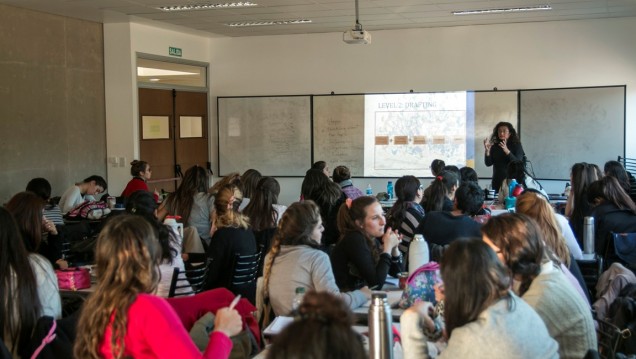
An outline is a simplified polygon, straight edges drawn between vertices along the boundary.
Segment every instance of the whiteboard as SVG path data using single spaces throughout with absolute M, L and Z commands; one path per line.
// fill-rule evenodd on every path
M 486 167 L 484 160 L 484 151 L 483 140 L 490 137 L 495 126 L 500 122 L 510 122 L 518 130 L 518 100 L 517 102 L 518 91 L 501 91 L 489 92 L 474 92 L 475 127 L 475 139 L 474 144 L 475 162 L 473 167 L 469 162 L 468 166 L 474 168 L 480 178 L 491 178 L 493 171 L 492 167 Z
M 331 95 L 327 96 L 313 96 L 313 123 L 314 145 L 314 161 L 322 160 L 327 162 L 333 168 L 340 165 L 346 166 L 350 169 L 352 177 L 362 177 L 364 173 L 364 95 Z
M 304 176 L 306 171 L 311 165 L 311 96 L 282 96 L 280 97 L 244 97 L 218 98 L 219 174 L 223 176 L 233 172 L 241 173 L 250 168 L 256 169 L 266 176 Z
M 527 157 L 531 162 L 537 178 L 569 180 L 570 169 L 573 164 L 579 162 L 595 163 L 602 168 L 605 162 L 624 155 L 625 147 L 625 86 L 614 86 L 612 87 L 580 88 L 520 91 L 520 130 L 521 140 Z

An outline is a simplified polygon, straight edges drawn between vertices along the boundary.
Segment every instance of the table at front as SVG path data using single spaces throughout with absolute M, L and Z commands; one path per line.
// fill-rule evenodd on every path
M 391 308 L 392 318 L 394 323 L 398 323 L 400 321 L 400 317 L 404 311 L 404 309 L 398 308 L 397 305 L 402 295 L 403 291 L 401 290 L 391 290 L 386 292 L 387 294 L 387 300 Z M 362 306 L 353 310 L 354 316 L 358 324 L 359 323 L 367 323 L 368 319 L 368 315 L 369 307 L 371 302 L 370 300 Z

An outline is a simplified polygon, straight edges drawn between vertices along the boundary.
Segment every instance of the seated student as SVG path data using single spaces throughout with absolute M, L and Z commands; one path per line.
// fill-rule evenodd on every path
M 79 205 L 86 201 L 92 201 L 96 199 L 93 196 L 104 192 L 107 188 L 107 184 L 103 177 L 95 175 L 93 175 L 67 189 L 63 194 L 60 199 L 59 205 L 63 214 L 66 214 Z
M 493 249 L 502 263 L 508 268 L 514 280 L 512 289 L 536 311 L 543 320 L 551 336 L 559 343 L 559 358 L 583 358 L 590 349 L 597 349 L 597 341 L 596 332 L 589 304 L 579 295 L 553 259 L 555 255 L 545 246 L 541 230 L 534 220 L 522 214 L 512 213 L 493 217 L 482 227 L 483 241 Z
M 418 203 L 422 200 L 423 188 L 418 179 L 413 176 L 403 176 L 395 182 L 395 192 L 397 199 L 387 215 L 387 226 L 397 229 L 402 236 L 402 240 L 400 244 L 400 249 L 404 255 L 407 253 L 410 242 L 412 240 L 415 231 L 424 217 L 425 213 L 423 207 Z
M 422 234 L 429 245 L 430 260 L 439 262 L 444 252 L 446 246 L 458 238 L 463 237 L 474 237 L 480 235 L 481 224 L 475 221 L 471 218 L 482 208 L 484 196 L 482 189 L 472 182 L 468 182 L 459 186 L 455 194 L 454 208 L 451 212 L 441 211 L 428 212 L 415 231 L 416 234 Z
M 326 162 L 324 161 L 315 161 L 317 162 L 313 163 L 311 169 L 314 169 L 320 171 L 326 176 L 329 178 L 331 174 L 328 167 Z
M 349 168 L 341 165 L 334 168 L 332 178 L 334 183 L 337 183 L 341 188 L 344 193 L 348 198 L 355 199 L 364 195 L 364 194 L 361 190 L 354 186 L 351 180 L 351 174 Z
M 328 251 L 330 250 L 332 245 L 336 243 L 340 235 L 337 223 L 338 210 L 343 202 L 346 200 L 346 196 L 337 184 L 333 182 L 318 169 L 309 169 L 306 173 L 301 185 L 301 193 L 302 199 L 314 201 L 319 206 L 325 230 L 321 242 L 323 247 Z
M 133 193 L 137 191 L 144 191 L 148 192 L 149 190 L 147 182 L 152 176 L 152 172 L 149 164 L 146 161 L 134 160 L 130 163 L 131 167 L 130 172 L 133 177 L 128 183 L 122 193 L 120 197 L 128 198 Z M 156 203 L 159 199 L 159 193 L 155 188 L 153 195 Z
M 477 173 L 473 168 L 465 166 L 460 169 L 461 183 L 472 182 L 479 186 L 479 181 Z M 474 219 L 479 221 L 481 223 L 485 223 L 491 215 L 491 210 L 484 204 L 481 209 L 477 212 Z M 485 197 L 487 192 L 484 192 Z
M 211 214 L 213 211 L 213 197 L 207 193 L 208 179 L 206 170 L 202 167 L 195 165 L 188 169 L 185 173 L 181 182 L 176 191 L 172 193 L 163 201 L 158 210 L 158 219 L 163 220 L 167 214 L 180 216 L 184 227 L 194 227 L 203 243 L 209 246 L 210 238 L 210 232 Z
M 263 176 L 260 172 L 254 169 L 247 169 L 240 177 L 240 184 L 239 188 L 243 194 L 243 199 L 241 203 L 240 202 L 239 212 L 242 212 L 250 202 L 254 195 L 258 183 Z
M 94 294 L 88 297 L 80 316 L 74 347 L 74 357 L 79 358 L 202 358 L 228 358 L 232 347 L 229 337 L 240 332 L 242 328 L 241 318 L 236 310 L 227 308 L 219 309 L 216 314 L 215 325 L 205 352 L 201 353 L 191 340 L 175 311 L 164 299 L 150 294 L 156 287 L 159 280 L 159 272 L 157 267 L 161 260 L 161 253 L 156 233 L 151 224 L 141 217 L 123 214 L 106 224 L 100 233 L 96 248 L 97 284 Z
M 354 317 L 352 312 L 342 300 L 327 292 L 320 292 L 310 291 L 304 297 L 303 301 L 298 310 L 297 319 L 274 338 L 272 345 L 267 350 L 267 359 L 284 359 L 301 358 L 324 359 L 363 359 L 368 357 L 363 345 L 362 336 L 353 330 Z
M 57 226 L 64 225 L 64 223 L 60 207 L 56 203 L 51 203 L 50 199 L 51 193 L 51 186 L 48 180 L 44 178 L 34 178 L 27 183 L 26 191 L 32 192 L 39 196 L 45 203 L 44 207 L 43 212 L 44 217 L 51 221 Z
M 61 315 L 61 304 L 57 279 L 53 268 L 47 259 L 26 249 L 25 242 L 21 237 L 19 228 L 7 208 L 0 207 L 0 285 L 2 298 L 0 298 L 0 328 L 3 334 L 2 339 L 15 358 L 26 350 L 39 317 L 44 316 L 49 316 L 59 319 Z
M 456 173 L 452 171 L 444 171 L 436 177 L 430 187 L 430 191 L 427 198 L 423 199 L 422 205 L 426 213 L 434 211 L 453 211 L 453 202 L 456 190 L 459 185 L 459 179 Z
M 183 271 L 185 267 L 183 260 L 181 256 L 182 250 L 182 240 L 181 235 L 168 226 L 164 226 L 156 217 L 157 209 L 157 205 L 152 194 L 146 191 L 136 191 L 131 194 L 128 199 L 126 205 L 126 212 L 143 217 L 153 226 L 157 233 L 158 242 L 161 253 L 161 262 L 159 266 L 161 277 L 156 289 L 153 294 L 163 297 L 168 297 L 170 287 L 174 269 L 175 267 Z M 192 291 L 189 287 L 177 289 L 176 293 Z
M 425 332 L 444 332 L 449 344 L 437 358 L 533 359 L 538 358 L 558 358 L 558 345 L 550 336 L 544 323 L 533 309 L 510 290 L 512 282 L 507 269 L 498 261 L 496 253 L 478 238 L 457 240 L 451 244 L 441 263 L 441 273 L 444 283 L 444 328 L 439 327 L 440 321 L 431 320 L 430 303 L 413 307 L 405 311 L 400 320 L 402 345 L 405 359 L 415 359 L 435 357 L 437 350 L 432 346 L 427 344 Z
M 570 225 L 581 248 L 583 247 L 583 233 L 584 217 L 591 215 L 592 209 L 592 203 L 588 202 L 587 190 L 589 185 L 593 182 L 603 177 L 597 165 L 581 162 L 573 165 L 571 169 L 570 180 L 572 186 L 568 197 L 564 214 L 569 220 Z
M 394 276 L 403 271 L 402 256 L 398 248 L 399 240 L 398 233 L 389 227 L 385 227 L 386 222 L 382 208 L 375 197 L 364 196 L 352 201 L 348 199 L 340 208 L 338 212 L 338 226 L 342 236 L 332 251 L 330 258 L 336 282 L 341 291 L 349 291 L 362 288 L 366 286 L 378 290 L 382 288 L 388 274 Z
M 436 159 L 431 162 L 431 164 L 429 168 L 431 172 L 432 177 L 434 178 L 441 174 L 445 167 L 446 166 L 444 161 L 440 159 Z M 424 191 L 421 203 L 423 206 L 430 194 L 432 182 L 431 183 Z
M 509 186 L 512 179 L 515 179 L 517 183 L 521 185 L 524 190 L 529 189 L 534 189 L 538 191 L 546 197 L 548 196 L 547 192 L 543 188 L 535 179 L 528 175 L 527 175 L 523 161 L 512 161 L 508 163 L 507 172 L 507 178 L 503 181 L 501 186 L 498 190 L 498 199 L 499 203 L 504 203 L 505 198 L 509 196 Z
M 264 297 L 269 298 L 273 310 L 276 315 L 288 315 L 292 310 L 292 304 L 296 287 L 302 287 L 308 290 L 325 291 L 330 292 L 340 297 L 352 310 L 367 302 L 370 297 L 371 291 L 366 288 L 345 293 L 340 291 L 335 281 L 328 255 L 319 249 L 322 231 L 324 230 L 318 207 L 311 201 L 293 203 L 283 215 L 271 250 L 265 259 L 264 278 Z
M 621 163 L 617 161 L 607 161 L 604 166 L 604 176 L 610 176 L 616 178 L 621 186 L 625 191 L 629 195 L 631 191 L 631 187 L 629 175 Z
M 616 178 L 610 176 L 606 176 L 594 182 L 589 186 L 587 191 L 588 201 L 593 204 L 593 214 L 595 222 L 595 251 L 604 258 L 608 266 L 612 263 L 617 261 L 626 264 L 617 257 L 613 243 L 610 237 L 612 232 L 617 233 L 631 233 L 636 232 L 636 205 L 624 190 Z
M 211 260 L 207 281 L 204 285 L 204 289 L 210 289 L 228 286 L 232 276 L 231 267 L 236 255 L 253 255 L 257 250 L 255 238 L 253 232 L 250 230 L 248 217 L 238 212 L 238 203 L 234 201 L 241 196 L 240 190 L 235 185 L 228 185 L 219 189 L 214 199 L 215 211 L 213 215 L 212 232 L 212 237 L 206 253 Z
M 62 257 L 62 238 L 58 233 L 57 227 L 52 222 L 42 215 L 44 204 L 39 196 L 31 192 L 20 192 L 12 197 L 6 205 L 6 209 L 13 215 L 20 230 L 22 238 L 25 242 L 26 248 L 30 253 L 38 253 L 48 259 L 54 267 L 63 269 L 68 267 L 68 262 Z

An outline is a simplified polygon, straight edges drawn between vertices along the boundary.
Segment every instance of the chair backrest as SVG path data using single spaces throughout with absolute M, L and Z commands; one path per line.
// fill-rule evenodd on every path
M 198 266 L 196 266 L 192 269 L 183 270 L 183 271 L 176 267 L 174 269 L 172 278 L 169 290 L 168 297 L 182 296 L 195 294 L 200 292 L 203 290 L 203 286 L 207 278 L 209 269 L 209 263 L 205 262 Z
M 597 331 L 598 337 L 598 344 L 599 348 L 598 353 L 600 358 L 607 359 L 614 359 L 619 345 L 622 338 L 621 334 L 621 330 L 615 325 L 607 321 L 603 320 L 597 319 L 598 327 Z
M 236 294 L 240 294 L 254 304 L 255 303 L 256 289 L 256 282 L 258 275 L 258 270 L 260 262 L 261 252 L 260 250 L 255 253 L 250 255 L 236 255 L 232 268 L 232 274 L 228 288 L 229 289 Z

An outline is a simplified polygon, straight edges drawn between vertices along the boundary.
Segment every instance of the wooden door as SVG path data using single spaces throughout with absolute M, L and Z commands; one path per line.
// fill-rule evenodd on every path
M 148 186 L 151 190 L 155 188 L 171 192 L 175 190 L 178 183 L 178 178 L 190 167 L 195 164 L 206 167 L 208 160 L 208 134 L 207 93 L 139 88 L 139 124 L 140 158 L 150 164 L 153 174 Z M 181 125 L 182 120 L 190 125 L 189 129 L 196 127 L 194 131 L 190 130 L 182 136 Z M 198 128 L 193 125 L 199 122 Z M 181 172 L 176 170 L 180 168 Z

